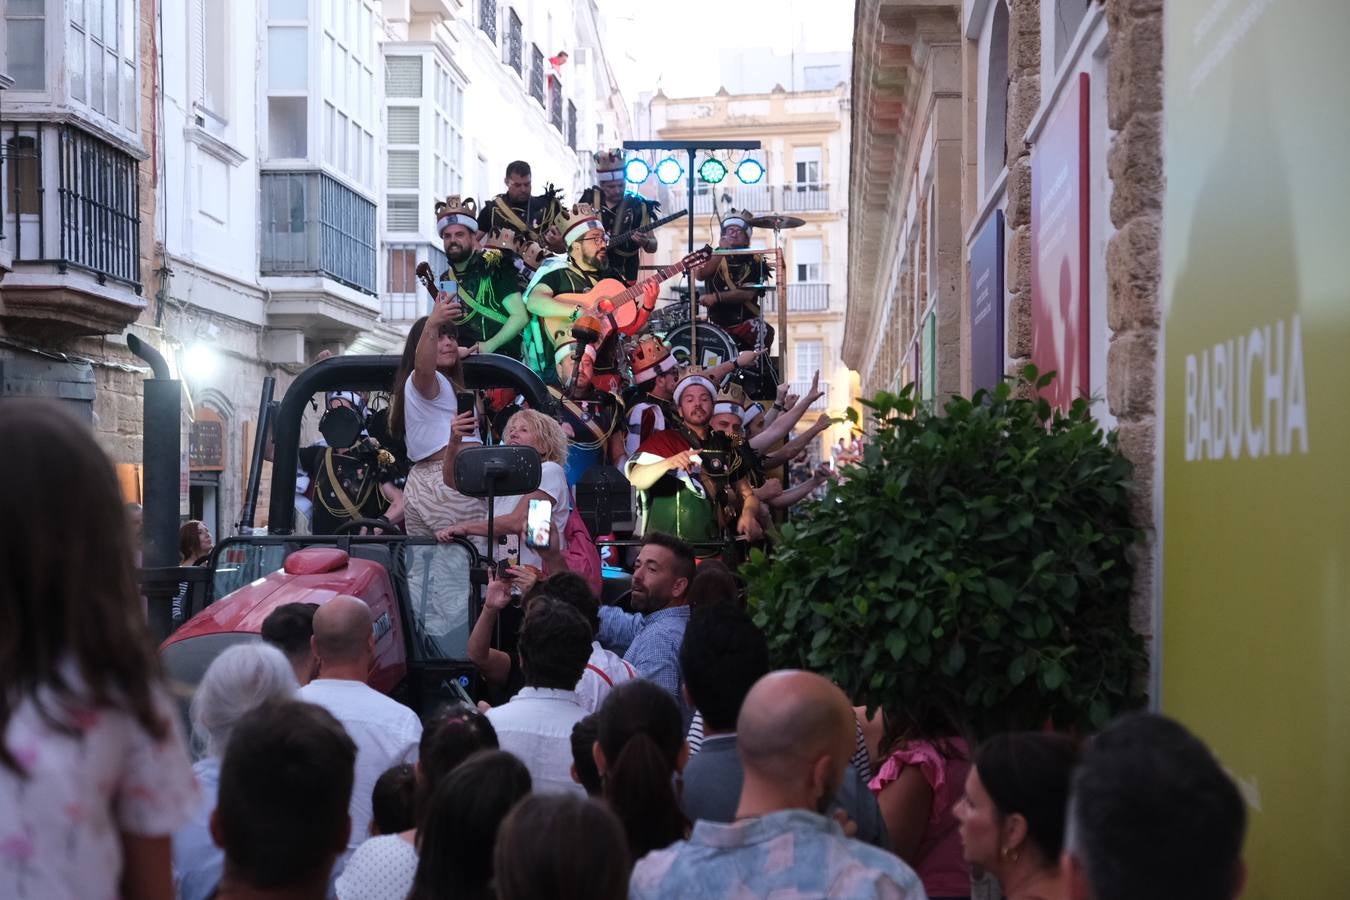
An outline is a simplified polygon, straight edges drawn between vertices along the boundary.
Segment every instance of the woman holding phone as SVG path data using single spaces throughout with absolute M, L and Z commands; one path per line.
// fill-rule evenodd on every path
M 472 398 L 465 390 L 461 351 L 454 322 L 462 313 L 461 304 L 450 294 L 441 292 L 430 315 L 416 321 L 409 332 L 394 385 L 389 420 L 392 433 L 404 439 L 412 466 L 405 488 L 405 529 L 410 536 L 432 536 L 448 526 L 481 518 L 487 513 L 485 501 L 460 494 L 443 477 L 447 453 L 465 443 L 479 443 L 476 409 L 471 406 L 461 409 L 461 400 Z M 481 553 L 487 548 L 484 541 L 476 541 Z
M 548 548 L 553 534 L 559 551 L 566 550 L 564 531 L 572 506 L 564 468 L 568 451 L 568 438 L 557 421 L 539 411 L 526 409 L 517 412 L 508 420 L 503 435 L 503 444 L 532 447 L 542 460 L 540 488 L 529 494 L 520 496 L 499 497 L 494 500 L 494 533 L 500 535 L 529 537 L 533 540 L 521 540 L 519 564 L 543 568 L 543 561 L 534 546 Z M 486 518 L 448 525 L 436 533 L 442 542 L 461 535 L 485 536 L 488 531 Z M 448 465 L 445 470 L 446 485 L 453 486 L 453 469 Z M 536 527 L 544 524 L 539 518 L 544 511 L 543 502 L 548 504 L 547 528 Z M 535 527 L 528 529 L 532 501 L 535 506 Z M 451 453 L 457 452 L 455 445 L 458 439 L 458 428 L 451 444 Z

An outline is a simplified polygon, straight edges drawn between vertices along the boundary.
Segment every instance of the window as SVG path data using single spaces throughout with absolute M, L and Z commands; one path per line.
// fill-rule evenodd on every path
M 390 232 L 418 232 L 418 205 L 416 197 L 390 196 L 386 203 L 387 216 L 386 227 Z
M 820 185 L 821 151 L 819 147 L 798 147 L 793 150 L 795 182 L 799 191 Z
M 503 45 L 503 61 L 523 77 L 524 73 L 522 66 L 523 46 L 523 26 L 520 18 L 514 9 L 509 9 L 507 42 Z
M 799 340 L 793 344 L 794 366 L 794 382 L 801 383 L 809 383 L 816 373 L 821 370 L 823 357 L 823 343 L 819 340 Z
M 463 115 L 463 89 L 457 80 L 437 62 L 435 69 L 434 119 L 436 126 L 434 149 L 435 155 L 434 189 L 437 196 L 445 196 L 451 193 L 461 191 L 464 185 L 464 140 L 462 131 Z
M 821 281 L 821 275 L 823 248 L 823 241 L 819 238 L 798 238 L 792 241 L 792 257 L 796 282 L 816 282 Z
M 307 23 L 307 5 L 305 0 L 269 0 L 269 14 L 272 21 L 267 28 L 266 67 L 268 155 L 270 159 L 304 159 L 309 157 L 308 127 L 309 61 L 309 29 Z
M 418 56 L 387 56 L 386 61 L 385 86 L 387 98 L 421 99 L 422 95 L 422 58 Z
M 302 159 L 308 156 L 307 135 L 307 105 L 305 97 L 270 97 L 268 101 L 268 126 L 269 140 L 268 145 L 269 157 L 275 159 Z
M 418 283 L 415 274 L 417 262 L 415 248 L 392 248 L 389 252 L 387 290 L 392 293 L 415 293 L 418 289 Z
M 530 95 L 543 106 L 545 104 L 544 85 L 544 56 L 537 45 L 531 45 L 531 61 L 529 85 Z
M 138 94 L 137 61 L 139 54 L 136 40 L 137 6 L 132 0 L 88 0 L 88 3 L 75 2 L 70 5 L 67 63 L 72 98 L 86 105 L 89 110 L 130 131 L 137 131 Z M 9 39 L 13 45 L 14 33 L 11 21 Z M 20 8 L 30 0 L 21 0 Z M 16 4 L 10 3 L 11 15 Z
M 8 196 L 8 212 L 12 214 L 37 215 L 41 210 L 41 171 L 37 137 L 21 135 L 10 137 L 5 143 L 5 164 L 6 192 Z
M 1005 0 L 998 0 L 993 11 L 993 20 L 988 52 L 985 101 L 984 132 L 982 162 L 984 192 L 988 191 L 1006 164 L 1006 143 L 1008 80 L 1008 12 Z
M 44 0 L 9 0 L 5 14 L 7 30 L 7 61 L 8 73 L 14 80 L 14 90 L 44 90 L 46 86 L 46 45 Z
M 369 0 L 340 0 L 330 17 L 325 18 L 319 43 L 323 57 L 317 73 L 324 104 L 333 108 L 333 145 L 323 147 L 322 161 L 354 183 L 371 189 L 374 182 L 375 123 L 377 119 L 375 81 L 377 20 Z M 392 78 L 397 86 L 398 80 L 409 68 L 399 69 L 397 64 L 385 70 L 386 88 Z M 414 64 L 412 87 L 420 91 L 420 57 L 404 57 Z
M 1070 45 L 1086 15 L 1090 0 L 1052 0 L 1052 14 L 1054 18 L 1054 40 L 1053 44 L 1056 70 L 1062 64 Z
M 577 110 L 575 105 L 572 101 L 568 101 L 567 106 L 567 139 L 569 148 L 573 150 L 577 150 Z
M 264 275 L 283 275 L 303 273 L 321 274 L 369 294 L 376 293 L 376 206 L 325 172 L 264 172 L 261 177 L 262 246 L 260 272 Z

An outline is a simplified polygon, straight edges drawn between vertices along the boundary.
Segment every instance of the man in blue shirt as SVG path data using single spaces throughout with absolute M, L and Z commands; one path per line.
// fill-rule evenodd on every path
M 632 609 L 642 615 L 642 621 L 623 659 L 635 668 L 639 677 L 651 680 L 672 695 L 680 705 L 687 726 L 692 714 L 680 693 L 682 678 L 679 653 L 689 615 L 687 592 L 695 573 L 695 553 L 687 543 L 667 534 L 654 533 L 646 537 L 632 576 Z

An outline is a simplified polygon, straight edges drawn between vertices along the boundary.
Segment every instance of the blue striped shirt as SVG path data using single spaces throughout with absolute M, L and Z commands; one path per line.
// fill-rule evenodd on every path
M 680 690 L 682 677 L 679 654 L 690 612 L 688 605 L 667 607 L 645 616 L 623 659 L 634 667 L 639 676 L 652 681 L 672 695 L 679 704 L 687 727 L 693 712 L 685 707 Z

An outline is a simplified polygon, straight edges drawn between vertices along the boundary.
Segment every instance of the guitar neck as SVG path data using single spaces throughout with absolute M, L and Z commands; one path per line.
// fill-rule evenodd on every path
M 621 243 L 628 240 L 637 235 L 645 234 L 663 225 L 676 220 L 687 214 L 687 210 L 679 210 L 669 215 L 652 222 L 645 226 L 627 231 L 612 239 L 612 243 Z

